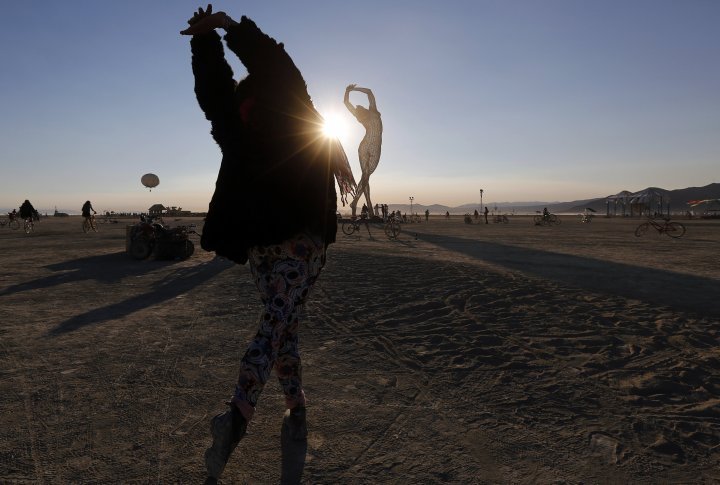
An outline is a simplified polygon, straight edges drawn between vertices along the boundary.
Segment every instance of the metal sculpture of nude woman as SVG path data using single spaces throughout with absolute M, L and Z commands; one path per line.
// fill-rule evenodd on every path
M 357 87 L 354 83 L 346 87 L 344 102 L 347 108 L 363 126 L 367 132 L 359 146 L 358 153 L 362 174 L 354 197 L 350 204 L 352 215 L 356 216 L 356 209 L 359 198 L 364 194 L 370 215 L 374 215 L 373 208 L 370 197 L 369 177 L 376 169 L 380 159 L 383 127 L 380 113 L 377 109 L 375 98 L 371 90 L 367 88 Z M 368 109 L 360 105 L 354 106 L 349 102 L 349 95 L 352 90 L 364 93 L 368 96 L 369 104 Z

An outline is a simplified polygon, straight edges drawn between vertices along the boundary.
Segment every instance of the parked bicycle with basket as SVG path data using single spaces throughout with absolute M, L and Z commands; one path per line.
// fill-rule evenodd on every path
M 198 234 L 195 230 L 193 225 L 170 228 L 161 223 L 157 222 L 159 218 L 141 216 L 141 220 L 130 228 L 128 236 L 128 252 L 134 259 L 143 260 L 153 255 L 158 260 L 188 259 L 194 251 L 194 243 L 188 239 L 190 234 Z

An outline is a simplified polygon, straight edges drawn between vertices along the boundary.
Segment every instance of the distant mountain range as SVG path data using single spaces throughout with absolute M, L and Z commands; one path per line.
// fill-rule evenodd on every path
M 606 197 L 592 199 L 578 200 L 566 202 L 547 202 L 539 201 L 517 202 L 490 202 L 486 204 L 490 210 L 502 213 L 532 214 L 546 207 L 553 213 L 581 213 L 588 207 L 600 213 L 606 212 Z M 683 211 L 688 209 L 687 202 L 691 200 L 720 199 L 720 183 L 713 183 L 703 187 L 690 187 L 682 189 L 668 190 L 660 188 L 650 187 L 646 188 L 661 192 L 665 199 L 670 201 L 670 211 Z M 436 204 L 431 205 L 413 204 L 412 211 L 421 215 L 427 209 L 433 215 L 444 214 L 448 212 L 452 214 L 459 214 L 472 213 L 480 208 L 478 203 L 471 203 L 453 207 Z M 389 210 L 394 211 L 399 210 L 403 213 L 410 213 L 410 204 L 388 204 Z

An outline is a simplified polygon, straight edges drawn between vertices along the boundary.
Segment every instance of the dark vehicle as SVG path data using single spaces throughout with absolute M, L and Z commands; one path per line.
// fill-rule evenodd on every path
M 194 251 L 194 243 L 188 239 L 190 234 L 197 234 L 193 229 L 194 225 L 169 228 L 151 217 L 141 216 L 140 222 L 132 226 L 129 231 L 129 253 L 134 259 L 141 260 L 145 259 L 152 255 L 158 260 L 173 260 L 190 258 Z

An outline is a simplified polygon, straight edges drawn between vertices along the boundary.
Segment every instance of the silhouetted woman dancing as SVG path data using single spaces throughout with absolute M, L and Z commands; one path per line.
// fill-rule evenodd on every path
M 347 159 L 338 140 L 322 136 L 322 119 L 313 106 L 303 77 L 282 45 L 262 32 L 253 21 L 243 16 L 238 23 L 222 12 L 213 13 L 209 4 L 207 10 L 199 9 L 188 22 L 191 26 L 180 33 L 191 36 L 192 64 L 197 99 L 212 127 L 211 133 L 222 152 L 222 162 L 200 241 L 203 248 L 242 264 L 248 263 L 264 306 L 257 333 L 241 360 L 238 380 L 228 409 L 211 420 L 212 446 L 206 451 L 207 483 L 216 483 L 253 416 L 260 394 L 274 368 L 284 393 L 287 409 L 281 434 L 283 447 L 282 482 L 299 483 L 303 468 L 307 439 L 298 334 L 301 310 L 324 264 L 327 246 L 334 241 L 337 228 L 335 178 L 339 183 L 343 204 L 348 193 L 353 195 L 354 183 Z M 231 68 L 224 57 L 223 44 L 215 28 L 224 28 L 227 47 L 237 55 L 248 71 L 248 76 L 236 83 Z M 278 220 L 277 215 L 291 211 L 292 215 Z

